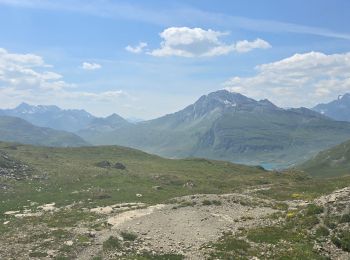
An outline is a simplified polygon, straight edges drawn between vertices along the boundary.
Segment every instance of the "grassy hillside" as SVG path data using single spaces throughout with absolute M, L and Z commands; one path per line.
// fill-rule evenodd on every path
M 269 172 L 260 168 L 234 164 L 227 162 L 202 159 L 188 159 L 176 160 L 166 159 L 129 148 L 114 146 L 68 148 L 38 147 L 8 143 L 0 143 L 0 227 L 1 237 L 3 256 L 28 256 L 35 258 L 48 256 L 50 249 L 55 248 L 56 259 L 74 259 L 77 253 L 89 247 L 94 240 L 94 235 L 88 232 L 109 232 L 110 228 L 107 224 L 105 217 L 92 212 L 88 209 L 122 203 L 142 202 L 148 205 L 159 203 L 173 203 L 173 198 L 185 195 L 204 193 L 219 194 L 237 192 L 238 194 L 255 190 L 256 196 L 266 201 L 258 207 L 268 206 L 283 210 L 283 214 L 290 214 L 285 200 L 309 201 L 322 194 L 350 185 L 350 176 L 313 179 L 297 171 L 281 172 Z M 312 240 L 306 235 L 309 240 L 301 239 L 296 245 L 307 245 L 307 251 L 295 247 L 292 252 L 306 258 L 312 251 Z M 109 247 L 118 252 L 119 240 L 113 237 L 104 237 L 103 245 L 104 254 L 108 254 Z M 131 255 L 129 259 L 184 259 L 177 255 L 136 257 Z M 41 213 L 40 206 L 49 203 L 55 203 L 56 210 Z M 218 248 L 217 254 L 232 254 L 231 249 L 215 244 L 213 248 Z M 3 213 L 16 210 L 28 215 L 24 217 Z M 243 201 L 234 202 L 249 208 L 258 205 Z M 274 238 L 276 231 L 266 231 L 267 239 Z M 179 202 L 178 207 L 194 207 L 191 203 Z M 255 233 L 262 232 L 258 229 L 247 237 L 255 242 Z M 280 239 L 288 238 L 278 229 Z M 130 241 L 123 241 L 126 248 Z M 208 202 L 220 205 L 216 200 Z M 66 245 L 70 241 L 74 241 L 74 245 Z M 127 237 L 132 237 L 132 234 L 123 234 Z M 228 201 L 224 195 L 223 200 Z M 112 257 L 106 259 L 116 259 Z
M 51 128 L 38 127 L 33 125 L 22 119 L 14 117 L 4 116 L 0 116 L 0 140 L 3 141 L 15 142 L 27 144 L 49 146 L 57 146 L 61 147 L 72 146 L 82 146 L 87 144 L 83 139 L 76 135 L 68 132 L 50 129 Z
M 324 177 L 340 176 L 349 175 L 350 171 L 350 140 L 341 144 L 321 152 L 314 157 L 303 164 L 299 168 L 313 176 Z
M 125 202 L 138 200 L 150 203 L 162 202 L 176 196 L 197 193 L 219 193 L 228 192 L 243 185 L 254 185 L 262 182 L 266 172 L 258 168 L 232 164 L 227 162 L 212 161 L 199 159 L 183 160 L 172 160 L 163 158 L 132 149 L 114 146 L 70 148 L 56 148 L 36 147 L 24 145 L 11 145 L 1 142 L 0 151 L 17 161 L 23 162 L 33 168 L 31 176 L 35 176 L 18 181 L 2 176 L 1 183 L 10 187 L 5 193 L 1 193 L 1 201 L 8 201 L 1 207 L 0 211 L 5 211 L 11 208 L 26 204 L 28 199 L 42 203 L 48 203 L 52 201 L 62 204 L 67 204 L 80 200 L 89 207 L 93 204 L 108 204 L 112 202 Z M 122 163 L 127 169 L 118 169 L 111 167 L 105 168 L 97 164 L 108 160 L 111 164 Z M 137 193 L 143 194 L 143 198 L 136 198 Z M 162 186 L 160 190 L 153 189 L 154 186 Z
M 0 209 L 0 213 L 8 210 L 12 210 L 26 204 L 28 200 L 44 203 L 55 202 L 63 205 L 78 201 L 89 207 L 96 205 L 106 205 L 117 202 L 139 201 L 149 203 L 159 203 L 176 196 L 200 193 L 227 193 L 244 189 L 248 187 L 265 184 L 272 185 L 271 190 L 265 192 L 264 196 L 282 199 L 288 199 L 296 192 L 303 193 L 305 198 L 310 198 L 329 190 L 341 187 L 347 183 L 350 178 L 322 180 L 311 179 L 296 172 L 279 173 L 275 172 L 268 172 L 257 167 L 252 167 L 234 164 L 227 162 L 202 159 L 186 159 L 178 160 L 166 159 L 128 148 L 113 146 L 66 148 L 40 147 L 0 143 L 0 153 L 15 162 L 19 162 L 27 166 L 30 171 L 28 177 L 21 178 L 9 178 L 6 174 L 0 173 L 1 186 L 8 187 L 0 195 L 0 199 L 3 203 Z M 126 169 L 119 169 L 112 167 L 116 162 L 124 165 Z M 112 166 L 103 166 L 106 161 Z M 144 195 L 140 198 L 136 197 L 138 193 Z M 155 185 L 162 188 L 154 189 Z

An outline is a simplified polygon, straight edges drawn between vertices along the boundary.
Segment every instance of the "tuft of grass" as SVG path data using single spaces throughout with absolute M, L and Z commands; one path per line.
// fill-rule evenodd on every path
M 202 205 L 207 206 L 208 206 L 212 205 L 212 201 L 208 200 L 203 200 L 202 203 Z
M 317 228 L 315 233 L 316 237 L 324 237 L 329 235 L 330 233 L 327 227 L 326 227 L 322 225 Z
M 47 257 L 47 253 L 46 252 L 42 252 L 37 251 L 29 253 L 29 257 L 36 258 L 42 258 Z
M 222 202 L 218 200 L 203 200 L 202 203 L 203 206 L 208 206 L 213 205 L 218 206 L 222 205 Z
M 146 254 L 138 255 L 131 255 L 126 257 L 125 259 L 136 260 L 183 260 L 184 258 L 184 256 L 179 254 L 156 254 L 144 253 Z
M 121 249 L 122 247 L 121 241 L 116 237 L 112 236 L 110 236 L 107 240 L 103 242 L 103 249 L 107 251 L 115 249 Z
M 137 235 L 136 234 L 123 231 L 122 233 L 121 231 L 121 234 L 122 238 L 126 241 L 135 241 L 137 239 Z
M 287 236 L 284 228 L 276 226 L 273 226 L 269 227 L 262 227 L 254 229 L 249 230 L 247 236 L 248 239 L 256 243 L 263 243 L 276 244 L 282 239 L 286 238 Z
M 332 242 L 339 248 L 340 248 L 345 251 L 350 252 L 350 231 L 348 230 L 343 230 L 336 235 L 332 237 Z
M 237 238 L 231 233 L 227 233 L 222 236 L 217 242 L 208 244 L 208 247 L 212 248 L 207 259 L 248 259 L 248 256 L 255 256 L 256 252 L 247 241 Z
M 324 208 L 321 206 L 314 204 L 309 204 L 308 206 L 307 204 L 306 212 L 305 214 L 309 216 L 312 215 L 316 215 L 320 214 L 324 212 Z
M 339 222 L 342 223 L 350 223 L 350 214 L 349 213 L 347 214 L 343 214 L 341 217 Z

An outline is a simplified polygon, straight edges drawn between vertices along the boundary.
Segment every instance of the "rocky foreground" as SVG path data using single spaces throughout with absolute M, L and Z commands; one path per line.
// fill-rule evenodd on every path
M 173 199 L 166 204 L 148 205 L 141 203 L 124 203 L 94 208 L 79 208 L 79 203 L 60 208 L 54 204 L 38 205 L 31 201 L 26 209 L 6 212 L 8 219 L 6 224 L 13 230 L 0 237 L 0 253 L 3 259 L 53 258 L 58 259 L 231 259 L 238 256 L 248 259 L 277 259 L 285 253 L 292 252 L 296 245 L 303 246 L 302 241 L 309 241 L 312 246 L 310 250 L 310 259 L 322 259 L 317 256 L 333 259 L 350 259 L 350 245 L 348 236 L 350 217 L 349 213 L 350 197 L 350 187 L 339 190 L 310 202 L 299 200 L 281 202 L 259 198 L 255 193 L 263 189 L 269 189 L 268 185 L 251 189 L 242 194 L 230 194 L 218 195 L 212 194 L 187 196 Z M 70 218 L 80 217 L 78 224 L 72 228 L 68 227 Z M 20 229 L 12 224 L 21 223 Z M 67 226 L 60 224 L 66 221 Z

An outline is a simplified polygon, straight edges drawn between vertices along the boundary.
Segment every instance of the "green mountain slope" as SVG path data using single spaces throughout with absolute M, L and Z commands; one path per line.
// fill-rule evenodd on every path
M 249 164 L 257 164 L 268 163 L 275 166 L 288 166 L 305 160 L 322 150 L 344 141 L 350 138 L 350 124 L 346 122 L 338 122 L 306 108 L 294 109 L 285 109 L 279 108 L 267 100 L 256 101 L 239 94 L 221 90 L 202 97 L 195 103 L 178 112 L 153 120 L 142 122 L 135 125 L 128 125 L 111 132 L 102 134 L 98 132 L 80 135 L 90 142 L 96 144 L 117 144 L 131 147 L 171 158 L 202 157 Z
M 70 146 L 80 146 L 89 145 L 82 138 L 74 134 L 63 131 L 55 130 L 48 128 L 38 127 L 33 125 L 22 119 L 14 117 L 4 116 L 0 116 L 0 140 L 20 143 L 27 144 L 39 145 L 48 146 L 59 146 L 63 147 Z
M 313 176 L 322 177 L 327 177 L 349 175 L 350 173 L 350 141 L 348 141 L 343 143 L 319 153 L 313 158 L 302 164 L 302 165 L 298 167 Z

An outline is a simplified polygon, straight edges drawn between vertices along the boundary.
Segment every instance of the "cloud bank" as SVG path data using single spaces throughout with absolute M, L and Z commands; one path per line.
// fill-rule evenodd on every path
M 274 62 L 260 65 L 256 67 L 257 75 L 250 77 L 234 77 L 225 82 L 224 85 L 228 90 L 241 93 L 256 98 L 268 98 L 277 104 L 284 107 L 301 106 L 314 106 L 318 102 L 325 102 L 334 99 L 339 95 L 350 91 L 350 53 L 334 54 L 329 55 L 319 52 L 307 52 L 309 53 L 297 54 L 290 57 Z
M 56 103 L 77 103 L 81 104 L 86 103 L 107 102 L 111 103 L 115 102 L 118 98 L 127 96 L 127 94 L 121 90 L 113 90 L 95 93 L 93 92 L 81 91 L 77 85 L 64 81 L 62 75 L 54 71 L 51 65 L 46 64 L 42 57 L 34 54 L 25 54 L 11 53 L 0 47 L 0 99 L 2 102 L 1 106 L 14 106 L 23 101 L 39 104 Z M 96 69 L 101 66 L 97 64 L 83 63 L 87 69 Z

